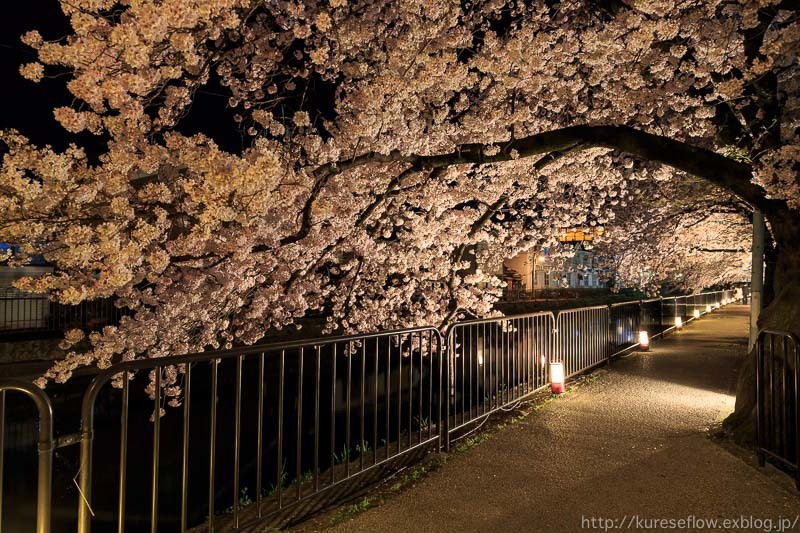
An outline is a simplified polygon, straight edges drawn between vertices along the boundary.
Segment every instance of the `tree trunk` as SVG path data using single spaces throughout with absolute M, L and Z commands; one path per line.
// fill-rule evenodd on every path
M 800 258 L 800 216 L 787 210 L 767 217 L 775 240 L 774 247 L 776 261 L 772 270 L 774 297 L 762 311 L 758 321 L 758 328 L 791 332 L 800 338 Z M 724 422 L 725 428 L 732 432 L 736 441 L 744 445 L 751 445 L 755 444 L 756 418 L 756 352 L 755 347 L 747 356 L 740 369 L 736 393 L 735 411 Z

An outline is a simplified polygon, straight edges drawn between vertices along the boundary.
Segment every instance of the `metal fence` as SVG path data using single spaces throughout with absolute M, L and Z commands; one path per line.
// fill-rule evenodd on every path
M 643 308 L 640 302 L 635 301 L 609 305 L 610 319 L 610 350 L 612 354 L 617 354 L 625 351 L 638 344 L 638 334 L 642 327 Z
M 757 406 L 757 452 L 760 466 L 764 466 L 767 458 L 792 471 L 794 475 L 796 487 L 800 488 L 800 440 L 797 435 L 800 424 L 800 409 L 798 409 L 798 397 L 800 378 L 798 351 L 800 343 L 794 335 L 788 332 L 764 330 L 759 333 L 757 345 L 756 384 Z
M 550 311 L 493 319 L 468 321 L 455 324 L 448 330 L 450 400 L 447 413 L 451 418 L 450 431 L 454 432 L 469 424 L 513 403 L 538 390 L 548 383 L 547 368 L 552 356 L 553 344 L 552 334 L 555 323 L 554 315 Z
M 87 330 L 97 330 L 107 325 L 118 324 L 120 319 L 127 311 L 115 306 L 112 299 L 101 299 L 84 301 L 76 305 L 68 305 L 51 301 L 48 294 L 23 292 L 13 288 L 0 288 L 0 338 L 7 338 L 32 333 L 39 335 L 50 333 L 58 333 L 75 328 Z
M 559 311 L 556 321 L 555 341 L 557 346 L 555 362 L 564 362 L 564 371 L 565 377 L 573 376 L 608 360 L 609 356 L 609 341 L 608 336 L 610 320 L 610 310 L 608 306 L 595 306 L 584 308 Z
M 46 531 L 53 515 L 57 530 L 122 529 L 181 530 L 202 526 L 209 530 L 248 527 L 307 501 L 306 511 L 321 497 L 330 504 L 351 493 L 350 484 L 380 480 L 397 460 L 412 460 L 417 452 L 448 447 L 450 441 L 498 410 L 505 409 L 548 385 L 549 362 L 563 361 L 567 377 L 586 371 L 638 345 L 638 330 L 645 329 L 655 336 L 663 334 L 674 312 L 684 315 L 708 301 L 722 301 L 726 292 L 666 303 L 661 299 L 472 321 L 451 325 L 444 338 L 436 328 L 425 328 L 267 345 L 175 357 L 121 362 L 99 374 L 83 394 L 79 433 L 64 433 L 53 441 L 52 403 L 40 389 L 18 381 L 0 380 L 0 440 L 6 433 L 6 389 L 27 393 L 38 407 L 39 464 L 37 519 L 39 531 Z M 67 490 L 53 484 L 50 472 L 54 446 L 64 455 L 81 447 L 65 486 L 68 490 L 77 469 L 75 503 L 64 503 L 55 514 L 49 500 L 51 492 L 62 496 Z M 5 443 L 0 459 L 0 481 L 4 474 L 2 457 L 14 448 Z M 24 490 L 1 492 L 10 499 L 22 498 Z M 20 515 L 19 507 L 7 501 L 5 506 Z M 17 518 L 12 529 L 26 529 Z M 27 463 L 19 461 L 13 475 Z
M 215 514 L 227 507 L 231 518 L 227 526 L 235 528 L 251 523 L 333 487 L 420 446 L 437 444 L 443 433 L 439 408 L 444 390 L 443 342 L 437 329 L 423 328 L 367 335 L 282 344 L 227 351 L 124 363 L 101 374 L 86 393 L 82 413 L 80 488 L 85 502 L 79 508 L 78 531 L 88 531 L 92 516 L 106 508 L 116 511 L 119 530 L 130 524 L 125 512 L 132 510 L 133 521 L 149 514 L 151 531 L 161 527 L 187 529 L 205 518 L 208 530 L 215 528 Z M 121 429 L 119 457 L 113 470 L 106 459 L 102 470 L 93 469 L 93 450 L 99 428 L 113 425 L 115 418 Z M 180 508 L 179 523 L 165 524 L 158 505 L 167 498 L 159 485 L 166 463 L 179 467 L 180 479 L 171 498 Z M 150 410 L 132 412 L 129 406 L 131 391 L 129 372 L 150 372 L 155 384 Z M 150 501 L 148 514 L 137 501 L 125 500 L 131 476 L 144 476 L 144 464 L 149 464 Z M 100 421 L 94 415 L 99 395 L 116 379 L 120 388 L 109 392 L 120 397 L 119 413 Z M 181 390 L 174 398 L 182 407 L 155 417 L 174 384 L 164 385 L 165 379 L 178 373 Z M 153 437 L 149 449 L 133 449 L 126 444 L 132 427 Z M 93 486 L 112 487 L 111 473 L 116 470 L 117 491 L 95 492 Z M 242 522 L 243 499 L 252 501 L 254 508 Z M 163 439 L 168 423 L 182 438 Z
M 3 482 L 5 451 L 4 440 L 5 430 L 6 397 L 8 392 L 24 394 L 33 402 L 37 410 L 38 420 L 38 441 L 37 445 L 38 461 L 36 492 L 36 533 L 46 533 L 50 531 L 52 484 L 52 463 L 54 446 L 53 433 L 53 414 L 50 399 L 44 391 L 31 383 L 13 379 L 3 379 L 0 383 L 0 529 L 2 529 L 3 517 L 3 505 L 6 493 Z

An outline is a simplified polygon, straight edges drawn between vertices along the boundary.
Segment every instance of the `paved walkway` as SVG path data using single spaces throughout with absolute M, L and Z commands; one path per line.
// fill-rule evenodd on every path
M 619 529 L 656 529 L 645 518 L 681 519 L 691 516 L 707 519 L 771 518 L 775 532 L 778 518 L 800 516 L 800 500 L 788 478 L 757 468 L 707 437 L 707 428 L 720 422 L 733 409 L 737 367 L 746 350 L 747 307 L 733 305 L 687 326 L 681 333 L 653 343 L 651 353 L 631 355 L 598 372 L 600 378 L 547 405 L 518 424 L 507 426 L 491 439 L 462 454 L 455 454 L 442 468 L 415 487 L 339 526 L 342 531 L 578 531 L 591 528 L 590 517 L 617 520 Z M 744 530 L 747 523 L 729 523 L 729 530 Z M 698 522 L 678 529 L 700 530 Z M 601 530 L 612 522 L 595 522 Z

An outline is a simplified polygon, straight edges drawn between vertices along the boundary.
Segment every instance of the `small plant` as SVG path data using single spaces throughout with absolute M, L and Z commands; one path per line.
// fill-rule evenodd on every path
M 350 461 L 351 451 L 346 444 L 344 445 L 340 454 L 334 451 L 333 456 L 335 464 L 341 464 Z
M 355 450 L 358 455 L 363 455 L 367 454 L 371 452 L 371 448 L 368 442 L 362 442 L 359 446 L 359 444 L 356 445 Z
M 313 476 L 313 472 L 309 470 L 309 471 L 304 472 L 301 477 L 301 482 L 307 482 L 312 480 L 314 475 Z
M 285 459 L 282 465 L 279 483 L 271 486 L 269 489 L 262 489 L 262 495 L 270 497 L 276 494 L 279 486 L 284 487 L 286 483 L 287 478 L 286 465 Z
M 424 431 L 428 429 L 430 424 L 428 417 L 424 417 L 416 416 L 414 418 L 415 425 L 416 424 L 419 429 L 419 431 Z
M 251 498 L 248 493 L 248 487 L 243 487 L 240 492 L 239 503 L 240 508 L 246 507 L 252 504 L 254 502 Z
M 252 504 L 253 502 L 248 493 L 248 487 L 244 487 L 240 490 L 240 494 L 238 504 L 240 509 L 248 506 Z M 234 509 L 232 505 L 223 511 L 226 514 L 232 514 Z

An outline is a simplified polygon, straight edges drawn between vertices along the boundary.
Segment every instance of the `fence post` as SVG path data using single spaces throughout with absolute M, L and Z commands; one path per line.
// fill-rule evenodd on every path
M 443 352 L 445 356 L 444 358 L 445 372 L 445 401 L 443 402 L 444 412 L 444 435 L 441 436 L 445 452 L 450 452 L 450 421 L 451 401 L 454 402 L 455 398 L 454 391 L 450 389 L 454 386 L 451 380 L 451 372 L 454 371 L 454 364 L 452 364 L 453 349 L 452 334 L 452 329 L 449 328 L 444 339 L 445 345 Z
M 51 524 L 52 470 L 52 463 L 54 447 L 53 436 L 53 414 L 52 405 L 47 394 L 41 389 L 29 382 L 11 378 L 0 380 L 0 432 L 5 432 L 5 403 L 6 391 L 11 390 L 25 394 L 33 401 L 37 409 L 39 420 L 37 450 L 38 454 L 37 465 L 37 478 L 36 533 L 49 533 Z M 2 477 L 3 469 L 3 455 L 2 438 L 0 438 L 0 477 Z M 2 507 L 2 486 L 0 482 L 0 507 Z
M 607 365 L 610 365 L 611 361 L 612 352 L 613 352 L 612 346 L 613 340 L 613 330 L 612 309 L 612 305 L 607 306 L 608 311 L 607 332 L 607 339 L 606 346 L 607 356 L 606 354 L 607 361 Z
M 764 393 L 761 382 L 763 378 L 762 372 L 763 358 L 763 348 L 761 335 L 756 337 L 755 345 L 756 351 L 756 444 L 756 449 L 758 464 L 761 468 L 765 466 L 765 456 L 762 450 L 763 442 L 763 401 L 762 397 Z

